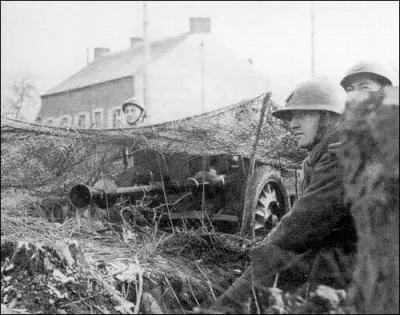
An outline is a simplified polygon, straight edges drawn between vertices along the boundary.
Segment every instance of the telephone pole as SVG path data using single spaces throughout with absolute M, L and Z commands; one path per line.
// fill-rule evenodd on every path
M 150 97 L 150 86 L 149 73 L 150 51 L 150 45 L 148 35 L 148 5 L 147 1 L 143 1 L 143 29 L 144 51 L 144 58 L 143 81 L 143 97 L 146 114 L 148 121 L 151 122 L 152 115 Z
M 315 18 L 314 13 L 314 3 L 315 2 L 311 1 L 311 76 L 315 76 L 315 35 L 314 22 Z
M 205 96 L 204 77 L 204 43 L 203 38 L 200 43 L 200 49 L 201 67 L 201 111 L 202 115 L 206 111 L 205 104 Z

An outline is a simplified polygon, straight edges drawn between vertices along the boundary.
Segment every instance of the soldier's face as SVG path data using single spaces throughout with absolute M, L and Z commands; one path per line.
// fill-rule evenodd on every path
M 360 102 L 368 98 L 371 92 L 377 92 L 382 88 L 382 84 L 381 84 L 372 78 L 367 74 L 360 74 L 353 78 L 345 89 L 347 94 L 347 99 L 352 102 L 355 101 Z
M 131 105 L 127 105 L 125 108 L 125 109 L 124 113 L 128 124 L 132 124 L 136 122 L 139 117 L 140 117 L 141 111 L 137 106 Z
M 317 133 L 319 125 L 320 115 L 321 115 L 319 111 L 304 111 L 298 110 L 300 111 L 292 111 L 292 118 L 290 122 L 290 127 L 295 135 L 297 139 L 299 147 L 309 149 L 313 147 Z

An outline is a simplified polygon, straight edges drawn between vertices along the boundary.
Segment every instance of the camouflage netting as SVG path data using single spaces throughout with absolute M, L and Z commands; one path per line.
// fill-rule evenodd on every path
M 80 183 L 94 184 L 91 180 L 105 174 L 115 173 L 116 163 L 122 165 L 121 156 L 122 149 L 125 145 L 135 151 L 152 150 L 165 154 L 178 153 L 190 156 L 216 155 L 223 154 L 250 157 L 262 106 L 265 95 L 208 113 L 176 121 L 125 129 L 78 129 L 43 125 L 2 118 L 1 123 L 1 187 L 13 187 L 26 188 L 36 192 L 64 194 L 74 185 Z M 282 122 L 272 117 L 271 113 L 277 106 L 269 100 L 256 154 L 256 161 L 285 169 L 298 168 L 306 152 L 296 148 L 293 137 Z M 122 166 L 117 169 L 122 171 Z
M 344 149 L 342 158 L 346 196 L 352 203 L 352 212 L 355 218 L 359 238 L 358 249 L 358 267 L 354 277 L 354 281 L 350 294 L 352 302 L 356 309 L 357 313 L 370 313 L 393 314 L 399 313 L 399 87 L 387 89 L 376 93 L 359 104 L 348 104 L 345 114 L 344 133 Z

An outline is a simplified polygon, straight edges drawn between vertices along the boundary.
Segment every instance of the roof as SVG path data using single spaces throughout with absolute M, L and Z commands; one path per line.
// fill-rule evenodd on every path
M 137 45 L 138 46 L 121 51 L 104 55 L 91 63 L 77 73 L 70 77 L 60 84 L 51 89 L 41 96 L 56 94 L 75 89 L 77 89 L 133 75 L 135 73 L 143 67 L 144 51 L 144 44 Z M 153 62 L 174 48 L 178 44 L 187 38 L 190 33 L 185 33 L 180 35 L 157 41 L 151 43 L 150 47 L 151 51 L 150 61 Z

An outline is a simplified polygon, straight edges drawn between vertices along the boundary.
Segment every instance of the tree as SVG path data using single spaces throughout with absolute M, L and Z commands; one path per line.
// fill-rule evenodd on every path
M 15 79 L 10 86 L 9 89 L 10 96 L 7 99 L 5 104 L 2 103 L 2 112 L 4 112 L 4 116 L 7 117 L 18 119 L 20 118 L 21 111 L 24 106 L 27 106 L 34 98 L 36 92 L 37 94 L 37 89 L 34 81 L 31 75 L 25 74 Z

